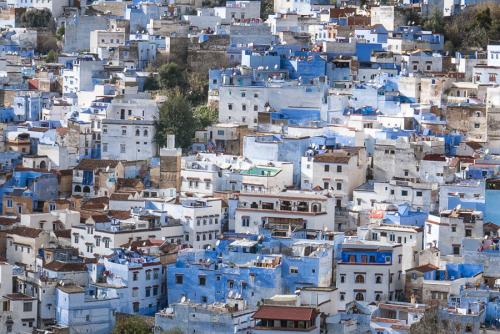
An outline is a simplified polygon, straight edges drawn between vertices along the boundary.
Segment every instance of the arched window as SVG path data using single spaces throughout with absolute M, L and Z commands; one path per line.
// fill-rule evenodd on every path
M 381 299 L 381 298 L 380 294 L 376 294 L 375 296 L 375 300 L 378 301 L 382 300 Z
M 86 193 L 90 193 L 90 187 L 88 186 L 84 186 L 83 188 L 83 192 Z
M 46 162 L 45 161 L 41 161 L 39 166 L 41 170 L 42 169 L 45 169 L 46 167 Z
M 356 275 L 355 279 L 355 283 L 364 283 L 365 281 L 364 276 L 360 274 Z
M 380 276 L 376 276 L 376 284 L 381 284 L 382 282 L 382 277 Z
M 321 210 L 321 204 L 319 203 L 313 203 L 312 206 L 312 211 L 316 213 L 316 212 L 320 212 Z
M 200 241 L 200 235 L 197 235 L 197 241 Z
M 355 299 L 357 301 L 364 301 L 364 297 L 363 293 L 359 292 L 357 294 L 356 292 Z
M 143 136 L 146 137 L 148 136 L 148 131 L 146 128 L 143 132 Z
M 140 136 L 140 130 L 138 129 L 136 129 L 135 135 L 138 136 Z
M 76 185 L 74 189 L 75 192 L 81 192 L 81 187 L 82 186 Z

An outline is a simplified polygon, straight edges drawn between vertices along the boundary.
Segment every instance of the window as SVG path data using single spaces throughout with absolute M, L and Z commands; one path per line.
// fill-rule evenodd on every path
M 151 295 L 151 287 L 146 287 L 145 290 L 145 295 L 146 297 L 150 297 Z
M 102 150 L 104 152 L 108 152 L 108 144 L 107 143 L 103 143 Z
M 153 295 L 156 296 L 158 295 L 158 286 L 153 286 Z
M 346 275 L 345 274 L 341 274 L 340 277 L 340 283 L 345 283 L 345 279 Z
M 136 129 L 135 134 L 136 136 L 140 136 L 140 130 L 138 129 Z
M 465 229 L 465 237 L 472 237 L 472 230 L 470 229 Z
M 408 196 L 408 191 L 406 190 L 402 190 L 401 192 L 401 196 Z
M 355 296 L 355 300 L 358 301 L 364 301 L 364 294 L 361 292 L 357 292 Z
M 206 276 L 200 276 L 198 277 L 199 285 L 201 286 L 205 286 L 206 284 Z
M 13 207 L 13 203 L 11 199 L 8 199 L 7 202 L 7 206 L 8 208 L 12 208 Z
M 478 123 L 474 123 L 474 128 L 478 129 L 479 127 L 480 129 L 480 124 Z
M 137 281 L 139 276 L 139 272 L 135 271 L 137 272 L 133 272 L 133 281 Z
M 150 280 L 151 278 L 151 270 L 146 270 L 146 280 Z
M 134 302 L 133 305 L 133 311 L 134 313 L 138 313 L 139 312 L 139 308 L 140 304 L 139 302 Z
M 342 172 L 342 166 L 341 165 L 337 165 L 337 172 L 340 173 Z
M 104 239 L 103 239 L 105 246 L 105 248 L 109 248 L 110 244 L 109 246 L 110 240 L 111 239 L 106 238 Z
M 329 168 L 330 166 L 329 165 L 325 165 L 324 168 L 324 170 L 325 172 L 329 172 Z
M 32 302 L 24 302 L 23 305 L 23 311 L 26 312 L 31 312 L 33 307 Z
M 120 153 L 126 153 L 126 145 L 124 144 L 120 144 Z
M 242 104 L 242 111 L 246 111 L 246 104 Z
M 293 274 L 298 274 L 298 272 L 299 272 L 297 267 L 290 267 L 290 273 Z
M 417 197 L 422 197 L 423 194 L 422 191 L 417 191 L 416 194 Z
M 254 105 L 253 109 L 254 111 L 258 111 L 258 105 Z
M 378 274 L 375 276 L 375 283 L 378 284 L 382 284 L 382 275 Z
M 460 245 L 454 245 L 452 246 L 453 248 L 453 255 L 460 255 Z
M 355 283 L 360 284 L 364 284 L 365 282 L 365 280 L 364 275 L 360 274 L 356 275 L 355 279 Z
M 343 301 L 345 300 L 345 294 L 346 293 L 342 292 L 340 294 L 340 300 Z
M 336 185 L 336 189 L 339 190 L 343 189 L 342 188 L 342 184 L 341 183 L 337 183 Z
M 122 135 L 125 136 L 127 135 L 127 131 L 126 127 L 122 127 L 121 130 Z
M 451 226 L 451 231 L 454 232 L 456 232 L 456 226 L 454 225 Z
M 181 275 L 177 274 L 176 276 L 175 274 L 175 280 L 176 284 L 183 284 L 183 275 Z
M 79 234 L 74 234 L 74 243 L 78 243 L 79 241 Z
M 132 289 L 132 297 L 138 297 L 139 288 L 135 287 Z
M 324 189 L 329 189 L 329 183 L 328 182 L 324 182 L 323 190 Z
M 233 105 L 230 103 L 228 103 L 228 110 L 232 110 L 233 109 Z

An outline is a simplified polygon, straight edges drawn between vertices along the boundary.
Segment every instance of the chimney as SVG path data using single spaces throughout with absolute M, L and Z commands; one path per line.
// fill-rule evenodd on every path
M 180 175 L 181 169 L 181 162 L 182 150 L 179 148 L 175 148 L 175 135 L 167 135 L 167 147 L 161 148 L 160 151 L 160 188 L 164 189 L 171 188 L 175 188 L 177 192 L 180 192 L 180 183 L 181 179 Z

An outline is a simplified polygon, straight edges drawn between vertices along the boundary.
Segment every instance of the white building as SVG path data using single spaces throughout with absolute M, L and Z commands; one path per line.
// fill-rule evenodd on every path
M 375 203 L 391 203 L 397 205 L 407 203 L 415 210 L 421 210 L 427 212 L 432 212 L 437 208 L 438 188 L 438 184 L 416 182 L 400 180 L 392 180 L 388 182 L 372 182 L 366 183 L 353 191 L 354 210 L 359 211 L 374 209 Z
M 336 277 L 337 287 L 339 291 L 339 308 L 344 309 L 346 304 L 354 300 L 362 302 L 366 302 L 393 301 L 397 300 L 402 296 L 404 284 L 402 266 L 402 249 L 401 244 L 393 244 L 381 241 L 351 240 L 347 239 L 342 243 L 341 254 L 341 258 L 337 264 Z
M 334 225 L 335 216 L 334 207 L 334 202 L 332 198 L 312 192 L 296 191 L 287 191 L 274 194 L 252 193 L 240 193 L 238 207 L 236 211 L 234 228 L 230 227 L 231 231 L 233 228 L 238 233 L 249 233 L 258 234 L 260 228 L 266 225 L 270 219 L 281 219 L 286 223 L 291 225 L 295 224 L 303 228 L 315 230 L 325 230 L 334 231 Z
M 301 166 L 301 188 L 310 190 L 319 187 L 328 191 L 335 199 L 336 208 L 345 207 L 352 198 L 352 194 L 354 189 L 362 184 L 366 181 L 367 160 L 366 151 L 363 147 L 347 147 L 326 153 L 302 157 Z
M 146 160 L 158 155 L 158 145 L 154 142 L 155 130 L 155 120 L 158 119 L 158 107 L 155 101 L 142 97 L 126 96 L 120 99 L 114 100 L 109 106 L 107 112 L 107 117 L 102 121 L 101 150 L 103 159 L 133 161 L 142 160 Z
M 166 218 L 164 215 L 162 223 L 157 221 L 153 222 L 140 219 L 136 217 L 124 220 L 112 219 L 98 216 L 87 220 L 85 224 L 73 226 L 71 230 L 71 246 L 78 249 L 81 256 L 92 258 L 96 255 L 109 255 L 113 253 L 113 248 L 119 248 L 124 245 L 128 244 L 131 240 L 140 240 L 155 239 L 170 240 L 174 237 L 177 242 L 181 240 L 183 236 L 183 230 L 181 225 L 174 222 L 170 223 L 166 223 Z
M 453 255 L 462 255 L 462 242 L 464 238 L 484 238 L 482 212 L 468 209 L 462 209 L 456 208 L 454 209 L 441 212 L 439 216 L 431 215 L 426 219 L 424 234 L 424 240 L 426 247 L 434 246 L 438 248 L 442 256 Z
M 221 232 L 223 220 L 222 203 L 221 199 L 215 198 L 183 198 L 179 203 L 163 198 L 133 198 L 129 196 L 120 201 L 114 200 L 112 195 L 110 203 L 110 208 L 117 210 L 128 210 L 142 208 L 148 203 L 148 206 L 156 208 L 154 213 L 160 214 L 168 228 L 164 231 L 166 232 L 156 236 L 172 242 L 184 242 L 189 244 L 196 248 L 203 248 L 207 246 L 214 246 L 217 239 Z
M 235 86 L 229 83 L 232 78 L 227 77 L 223 77 L 223 84 L 219 90 L 219 121 L 223 123 L 233 123 L 245 124 L 254 129 L 257 125 L 259 112 L 273 110 L 278 111 L 284 108 L 313 108 L 322 111 L 322 119 L 326 121 L 326 98 L 327 84 L 307 85 L 298 85 L 297 81 L 283 82 L 271 82 L 264 86 Z
M 70 0 L 45 0 L 41 1 L 33 0 L 7 0 L 7 6 L 13 8 L 26 8 L 43 9 L 45 8 L 49 10 L 54 18 L 57 18 L 63 14 L 64 8 L 70 6 Z
M 500 67 L 500 44 L 489 44 L 487 48 L 487 62 L 488 66 L 491 66 Z
M 104 65 L 103 61 L 95 60 L 91 57 L 81 57 L 73 61 L 72 68 L 62 70 L 63 84 L 63 94 L 68 94 L 72 93 L 75 94 L 81 91 L 94 91 L 94 87 L 93 76 L 99 72 L 103 71 Z
M 194 194 L 198 196 L 213 196 L 214 192 L 236 191 L 255 192 L 278 192 L 284 190 L 286 187 L 293 186 L 293 164 L 289 162 L 250 160 L 246 158 L 228 155 L 207 154 L 203 153 L 195 156 L 182 157 L 181 182 L 181 192 L 185 194 Z

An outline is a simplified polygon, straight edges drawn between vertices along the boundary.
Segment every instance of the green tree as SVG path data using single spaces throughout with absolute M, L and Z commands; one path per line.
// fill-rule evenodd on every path
M 187 98 L 178 89 L 172 91 L 168 94 L 167 99 L 160 108 L 159 119 L 156 124 L 156 131 L 155 142 L 161 147 L 165 146 L 168 134 L 175 134 L 176 146 L 186 149 L 191 145 L 192 140 L 196 126 L 195 120 L 193 116 L 193 111 Z
M 160 88 L 158 82 L 157 78 L 156 78 L 151 74 L 145 79 L 144 86 L 144 90 L 147 91 L 152 91 L 157 90 Z
M 48 63 L 52 63 L 56 62 L 58 57 L 57 53 L 53 50 L 50 50 L 47 55 L 45 59 L 46 62 Z
M 272 0 L 261 0 L 261 18 L 266 21 L 269 15 L 274 14 L 274 1 Z
M 173 328 L 171 329 L 170 329 L 166 331 L 162 331 L 162 333 L 160 334 L 184 334 L 182 330 L 179 328 Z
M 166 89 L 173 89 L 177 88 L 184 89 L 187 83 L 184 71 L 180 66 L 173 62 L 161 65 L 158 71 L 159 73 L 159 84 L 161 88 Z
M 62 40 L 64 36 L 65 32 L 65 27 L 64 25 L 60 27 L 59 27 L 56 32 L 56 36 L 58 40 Z
M 207 102 L 208 94 L 208 74 L 206 73 L 191 72 L 187 74 L 188 98 L 190 102 L 194 107 Z
M 152 331 L 148 324 L 139 317 L 128 317 L 124 319 L 117 322 L 111 334 L 148 334 L 152 333 Z
M 52 21 L 52 15 L 51 11 L 45 8 L 43 9 L 36 9 L 32 8 L 27 10 L 20 17 L 20 23 L 22 27 L 29 28 L 44 28 L 50 25 Z
M 479 27 L 488 30 L 490 29 L 493 21 L 491 15 L 491 11 L 489 7 L 487 7 L 483 10 L 479 11 L 476 15 L 476 20 Z
M 435 33 L 443 33 L 444 31 L 444 23 L 443 16 L 441 12 L 437 10 L 436 10 L 425 20 L 423 25 L 424 29 L 433 31 Z
M 197 127 L 195 128 L 199 129 L 203 129 L 217 122 L 218 118 L 218 111 L 214 108 L 210 107 L 206 105 L 201 105 L 197 107 L 193 110 L 193 115 L 195 119 Z

